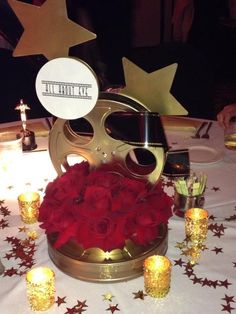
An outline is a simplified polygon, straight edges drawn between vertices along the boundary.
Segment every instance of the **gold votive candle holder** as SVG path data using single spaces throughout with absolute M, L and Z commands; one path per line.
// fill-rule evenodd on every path
M 144 264 L 144 284 L 146 293 L 151 296 L 156 298 L 160 298 L 165 297 L 168 293 L 170 288 L 171 276 L 171 263 L 169 259 L 167 257 L 158 255 L 154 255 L 145 259 Z
M 38 219 L 40 202 L 40 197 L 39 193 L 35 192 L 31 192 L 30 191 L 23 193 L 18 196 L 18 202 L 20 211 L 20 215 L 23 222 L 27 224 L 31 224 L 36 223 Z
M 207 210 L 200 208 L 191 208 L 186 211 L 185 216 L 185 231 L 187 239 L 194 243 L 196 245 L 201 245 L 205 240 L 207 236 L 208 226 L 208 214 Z
M 50 268 L 46 267 L 38 267 L 34 268 L 27 272 L 26 277 L 27 296 L 30 306 L 33 311 L 45 311 L 49 309 L 55 302 L 55 274 Z

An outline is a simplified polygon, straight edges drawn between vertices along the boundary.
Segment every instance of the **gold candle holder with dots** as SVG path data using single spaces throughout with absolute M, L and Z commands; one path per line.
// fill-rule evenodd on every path
M 29 192 L 23 193 L 18 196 L 18 202 L 20 210 L 20 215 L 23 222 L 27 224 L 31 224 L 36 223 L 38 219 L 40 202 L 40 197 L 39 193 L 35 192 Z
M 55 274 L 50 268 L 46 267 L 38 267 L 30 270 L 26 275 L 27 295 L 30 306 L 33 311 L 45 311 L 49 309 L 53 305 L 55 301 Z
M 170 288 L 171 276 L 171 263 L 170 261 L 167 257 L 163 256 L 155 255 L 149 257 L 145 259 L 144 264 L 144 284 L 146 293 L 151 296 L 156 298 L 160 298 L 165 297 L 168 293 Z
M 205 240 L 207 236 L 208 226 L 208 213 L 205 209 L 199 208 L 191 208 L 186 211 L 185 216 L 185 231 L 187 240 L 191 241 L 193 244 L 198 245 L 202 245 Z

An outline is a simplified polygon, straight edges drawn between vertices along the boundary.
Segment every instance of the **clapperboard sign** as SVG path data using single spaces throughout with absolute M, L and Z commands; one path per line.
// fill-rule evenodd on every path
M 36 93 L 41 103 L 48 112 L 57 117 L 68 120 L 81 118 L 88 114 L 94 107 L 97 101 L 99 92 L 98 83 L 96 76 L 92 69 L 84 62 L 78 59 L 69 57 L 67 58 L 56 58 L 46 63 L 40 70 L 36 78 Z

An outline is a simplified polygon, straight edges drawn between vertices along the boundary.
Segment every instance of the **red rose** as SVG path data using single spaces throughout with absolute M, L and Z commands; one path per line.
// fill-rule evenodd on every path
M 98 218 L 102 216 L 102 215 L 110 210 L 112 204 L 112 200 L 110 190 L 103 187 L 89 186 L 88 186 L 85 191 L 83 201 L 83 205 L 86 204 L 86 209 L 84 205 L 80 208 L 82 209 L 82 214 L 88 217 L 91 216 L 95 218 Z
M 91 219 L 84 223 L 82 227 L 78 231 L 77 236 L 77 240 L 83 247 L 85 249 L 92 247 L 99 247 L 105 251 L 109 251 L 115 248 L 123 248 L 125 239 L 124 235 L 122 231 L 122 227 L 123 223 L 121 219 L 115 219 L 111 216 L 105 216 L 98 219 Z
M 146 245 L 157 237 L 158 233 L 158 225 L 161 223 L 167 223 L 172 213 L 171 209 L 173 204 L 172 199 L 166 195 L 160 183 L 156 185 L 149 191 L 146 182 L 125 177 L 118 173 L 116 165 L 103 165 L 98 169 L 91 171 L 87 162 L 81 162 L 83 163 L 70 166 L 64 174 L 48 184 L 43 201 L 40 207 L 39 219 L 41 226 L 48 234 L 57 232 L 58 237 L 54 247 L 58 248 L 69 240 L 74 239 L 85 249 L 93 247 L 99 247 L 105 251 L 109 251 L 118 248 L 123 248 L 127 239 L 131 239 L 137 244 L 142 245 Z

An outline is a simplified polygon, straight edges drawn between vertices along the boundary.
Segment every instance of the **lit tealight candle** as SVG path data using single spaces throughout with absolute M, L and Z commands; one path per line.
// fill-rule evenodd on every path
M 171 263 L 168 258 L 164 256 L 155 255 L 149 257 L 145 259 L 144 264 L 144 280 L 145 290 L 147 293 L 149 295 L 156 298 L 161 298 L 165 296 L 166 296 L 169 291 L 170 287 L 171 275 Z
M 191 208 L 186 211 L 185 216 L 185 230 L 187 239 L 188 239 L 198 245 L 201 245 L 205 240 L 207 235 L 208 227 L 208 213 L 205 209 L 199 208 Z
M 37 311 L 43 311 L 47 310 L 54 304 L 55 300 L 55 274 L 50 268 L 46 267 L 39 267 L 30 270 L 26 275 L 27 294 L 28 300 L 32 310 Z
M 39 193 L 35 192 L 25 192 L 27 193 L 22 193 L 22 194 L 18 196 L 18 203 L 19 205 L 21 218 L 24 223 L 28 224 L 32 224 L 36 222 L 37 222 L 38 217 L 39 213 L 40 200 L 40 196 Z

